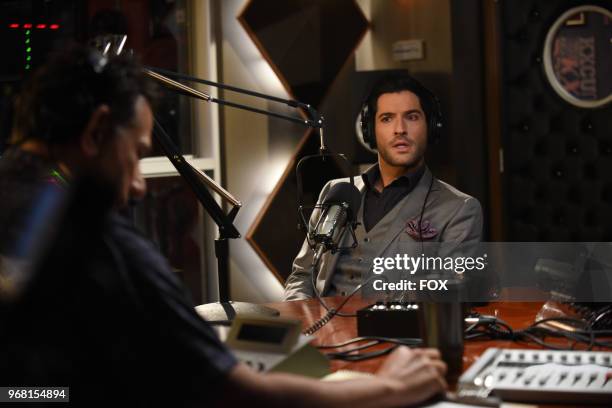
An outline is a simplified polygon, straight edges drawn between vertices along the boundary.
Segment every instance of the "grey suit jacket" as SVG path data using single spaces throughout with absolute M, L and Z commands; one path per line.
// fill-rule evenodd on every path
M 428 220 L 438 233 L 430 241 L 448 243 L 443 246 L 445 253 L 438 253 L 439 256 L 451 256 L 454 248 L 480 242 L 482 231 L 482 210 L 478 200 L 437 179 L 434 179 L 424 212 L 423 221 Z M 400 208 L 395 218 L 387 220 L 380 236 L 371 237 L 378 256 L 394 256 L 401 251 L 402 243 L 414 245 L 415 239 L 406 232 L 406 224 L 408 220 L 418 219 L 433 176 L 429 169 L 426 169 L 415 189 L 397 204 Z M 312 262 L 314 253 L 305 240 L 293 264 L 292 273 L 287 280 L 283 300 L 296 300 L 314 297 L 312 285 Z M 323 295 L 328 291 L 339 255 L 328 251 L 321 258 L 316 284 L 318 291 Z M 334 184 L 348 181 L 349 178 L 332 180 L 325 185 L 319 196 L 319 204 Z M 355 185 L 362 194 L 362 202 L 365 195 L 365 187 L 362 177 L 355 177 Z M 310 219 L 311 226 L 315 224 L 320 212 L 315 210 Z M 346 244 L 350 241 L 349 234 L 345 234 L 343 242 Z M 360 210 L 360 218 L 363 213 L 363 204 Z

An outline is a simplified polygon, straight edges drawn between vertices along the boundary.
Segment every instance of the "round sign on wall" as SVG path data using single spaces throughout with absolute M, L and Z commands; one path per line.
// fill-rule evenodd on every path
M 565 100 L 575 106 L 586 108 L 594 108 L 602 106 L 612 101 L 612 12 L 604 8 L 590 5 L 586 5 L 569 9 L 558 18 L 548 32 L 546 37 L 543 57 L 545 73 L 548 80 L 553 89 Z

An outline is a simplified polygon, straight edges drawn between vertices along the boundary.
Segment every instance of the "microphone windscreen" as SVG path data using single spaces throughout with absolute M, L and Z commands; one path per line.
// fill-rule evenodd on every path
M 348 182 L 341 182 L 334 184 L 326 195 L 323 200 L 323 204 L 344 203 L 348 204 L 350 211 L 353 215 L 357 213 L 360 207 L 361 201 L 361 195 L 358 189 L 352 184 Z

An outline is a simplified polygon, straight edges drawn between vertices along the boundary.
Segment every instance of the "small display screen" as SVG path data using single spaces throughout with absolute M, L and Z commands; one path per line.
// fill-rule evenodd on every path
M 274 344 L 281 344 L 285 338 L 290 328 L 282 327 L 276 327 L 248 324 L 242 324 L 238 333 L 237 340 L 247 341 L 251 341 Z

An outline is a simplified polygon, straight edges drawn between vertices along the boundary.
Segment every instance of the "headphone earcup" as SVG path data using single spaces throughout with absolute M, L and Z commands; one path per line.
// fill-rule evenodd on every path
M 374 119 L 371 114 L 369 114 L 367 123 L 368 127 L 369 143 L 371 148 L 375 150 L 377 150 L 376 136 L 375 132 L 375 128 Z
M 363 139 L 372 149 L 376 149 L 376 140 L 374 127 L 373 122 L 370 111 L 369 104 L 365 103 L 362 108 L 360 117 L 361 119 L 361 128 Z

